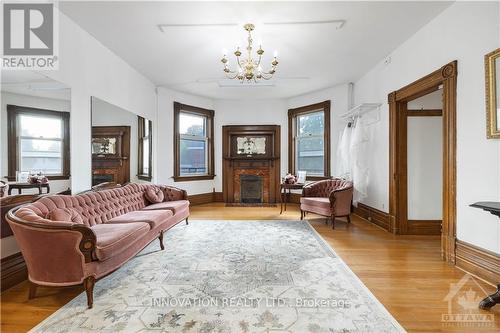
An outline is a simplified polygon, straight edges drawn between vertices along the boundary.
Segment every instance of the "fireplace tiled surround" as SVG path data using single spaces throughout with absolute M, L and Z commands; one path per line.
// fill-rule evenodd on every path
M 270 203 L 270 195 L 269 191 L 270 187 L 270 175 L 268 167 L 254 168 L 250 169 L 238 167 L 235 167 L 234 172 L 233 185 L 234 183 L 234 202 L 247 203 Z M 262 188 L 262 194 L 261 201 L 244 200 L 242 197 L 242 180 L 247 176 L 255 176 L 261 178 Z

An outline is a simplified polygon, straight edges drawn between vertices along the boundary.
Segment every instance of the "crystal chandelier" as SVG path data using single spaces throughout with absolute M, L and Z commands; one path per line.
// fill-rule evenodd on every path
M 271 79 L 276 70 L 278 64 L 277 57 L 277 53 L 275 52 L 273 60 L 271 63 L 271 69 L 267 72 L 262 69 L 261 63 L 262 55 L 265 53 L 260 44 L 257 53 L 257 58 L 255 61 L 252 54 L 253 47 L 252 46 L 253 41 L 251 33 L 255 27 L 253 24 L 248 23 L 244 25 L 244 29 L 248 32 L 248 44 L 247 48 L 248 53 L 246 59 L 239 59 L 242 54 L 238 46 L 234 54 L 237 60 L 237 69 L 235 72 L 229 68 L 227 57 L 225 52 L 221 61 L 224 66 L 224 72 L 229 79 L 239 79 L 242 83 L 246 81 L 249 82 L 253 81 L 256 82 L 262 80 L 262 79 L 267 80 Z

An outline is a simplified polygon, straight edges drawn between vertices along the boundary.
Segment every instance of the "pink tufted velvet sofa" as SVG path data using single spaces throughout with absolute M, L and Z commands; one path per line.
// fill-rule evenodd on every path
M 335 178 L 310 183 L 304 186 L 302 196 L 300 200 L 301 218 L 302 220 L 304 218 L 305 212 L 310 212 L 325 216 L 330 217 L 332 221 L 332 228 L 334 228 L 336 217 L 347 217 L 348 222 L 350 222 L 350 213 L 353 196 L 353 184 L 351 181 Z
M 29 298 L 35 297 L 36 286 L 63 286 L 83 284 L 86 291 L 89 309 L 93 304 L 93 288 L 96 280 L 114 271 L 135 255 L 157 237 L 163 250 L 163 232 L 184 220 L 188 223 L 189 211 L 189 203 L 186 191 L 172 187 L 133 183 L 122 187 L 96 192 L 88 192 L 74 196 L 62 195 L 46 196 L 33 203 L 19 207 L 8 212 L 7 220 L 20 247 L 27 265 L 29 278 L 31 285 Z M 148 191 L 156 193 L 164 201 L 152 203 L 146 198 Z

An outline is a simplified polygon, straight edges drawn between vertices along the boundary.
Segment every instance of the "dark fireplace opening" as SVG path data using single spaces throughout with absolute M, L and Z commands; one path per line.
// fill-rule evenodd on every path
M 113 182 L 114 180 L 114 176 L 111 174 L 93 174 L 92 177 L 92 186 L 93 186 L 106 182 Z
M 263 203 L 263 177 L 254 175 L 240 175 L 240 203 Z

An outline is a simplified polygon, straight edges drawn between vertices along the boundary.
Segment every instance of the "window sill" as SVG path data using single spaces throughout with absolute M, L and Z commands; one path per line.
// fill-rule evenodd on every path
M 173 176 L 174 182 L 195 181 L 206 180 L 210 180 L 214 179 L 215 175 L 201 175 L 199 176 Z
M 70 176 L 68 175 L 49 175 L 51 176 L 45 176 L 49 179 L 47 180 L 69 180 Z M 8 181 L 13 182 L 17 181 L 15 176 L 7 176 L 5 177 Z
M 149 183 L 152 179 L 152 177 L 147 175 L 137 175 L 137 178 L 140 180 L 149 181 Z
M 328 176 L 306 176 L 306 180 L 311 181 L 316 181 L 329 179 L 332 177 Z

